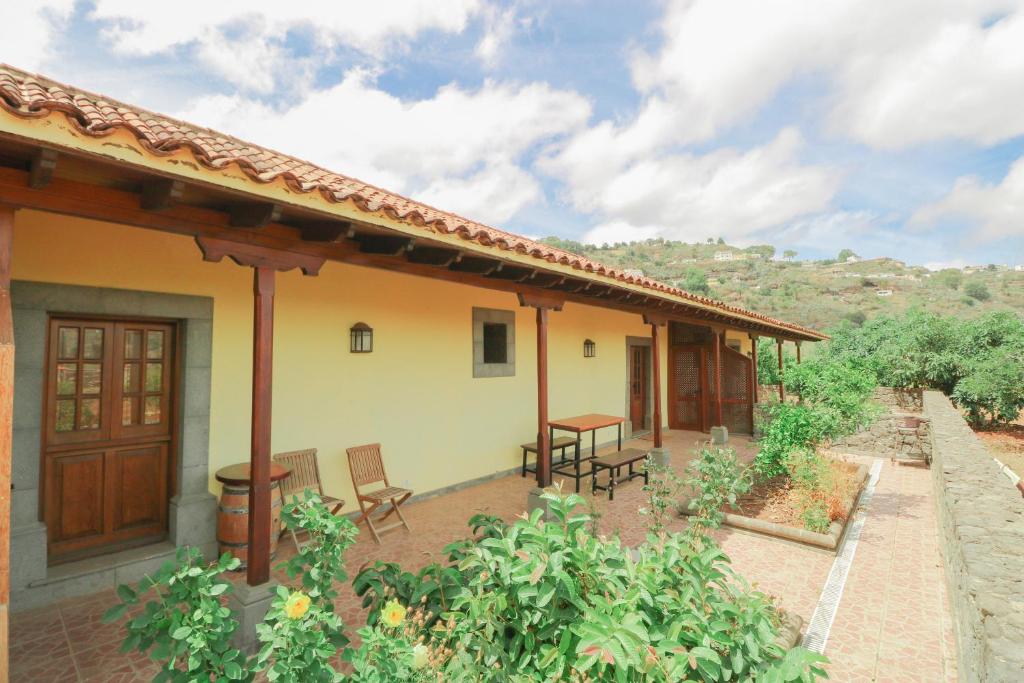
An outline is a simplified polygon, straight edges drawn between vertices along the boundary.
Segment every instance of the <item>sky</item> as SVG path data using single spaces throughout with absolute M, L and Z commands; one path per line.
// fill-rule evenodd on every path
M 532 237 L 552 235 L 598 244 L 660 237 L 691 242 L 721 237 L 738 246 L 767 243 L 807 258 L 833 257 L 845 247 L 864 257 L 889 256 L 932 267 L 1024 261 L 1024 0 L 548 0 L 211 1 L 39 0 L 0 8 L 0 62 L 249 140 L 488 224 Z

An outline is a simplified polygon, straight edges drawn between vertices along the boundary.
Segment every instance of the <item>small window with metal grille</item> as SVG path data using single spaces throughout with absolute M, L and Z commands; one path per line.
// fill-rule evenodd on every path
M 484 323 L 483 328 L 483 362 L 487 364 L 502 364 L 507 363 L 508 355 L 508 326 L 502 323 Z

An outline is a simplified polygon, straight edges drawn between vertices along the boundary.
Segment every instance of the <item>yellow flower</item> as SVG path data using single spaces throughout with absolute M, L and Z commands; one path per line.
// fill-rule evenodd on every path
M 291 619 L 298 619 L 305 615 L 309 608 L 311 603 L 310 597 L 301 592 L 297 591 L 290 594 L 285 604 L 284 610 L 286 615 Z
M 413 658 L 413 668 L 417 669 L 421 669 L 428 665 L 429 657 L 429 652 L 427 647 L 423 643 L 418 643 L 412 648 Z
M 381 621 L 387 626 L 395 628 L 401 625 L 406 615 L 406 607 L 402 606 L 397 600 L 392 600 L 385 604 L 381 613 Z

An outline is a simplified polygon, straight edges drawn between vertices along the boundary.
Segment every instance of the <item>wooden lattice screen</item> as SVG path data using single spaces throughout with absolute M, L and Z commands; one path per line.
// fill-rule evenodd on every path
M 700 346 L 678 345 L 672 347 L 670 369 L 670 428 L 677 429 L 702 430 L 701 387 L 702 383 L 701 360 L 704 351 Z
M 730 432 L 748 434 L 753 432 L 752 409 L 751 403 L 752 393 L 752 363 L 748 356 L 724 346 L 721 350 L 722 370 L 722 410 L 723 422 Z

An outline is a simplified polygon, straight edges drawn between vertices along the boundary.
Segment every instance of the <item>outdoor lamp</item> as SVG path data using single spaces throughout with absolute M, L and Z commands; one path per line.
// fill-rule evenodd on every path
M 584 357 L 591 358 L 596 356 L 596 345 L 594 341 L 587 338 L 584 342 Z
M 350 332 L 350 353 L 370 353 L 373 349 L 373 331 L 371 327 L 361 321 L 351 327 Z

